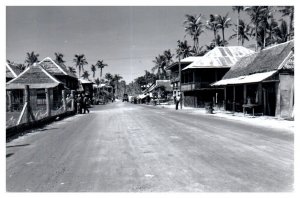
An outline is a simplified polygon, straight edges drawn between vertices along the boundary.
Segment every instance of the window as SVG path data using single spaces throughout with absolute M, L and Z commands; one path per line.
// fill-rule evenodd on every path
M 43 89 L 38 89 L 36 90 L 37 96 L 37 105 L 45 105 L 46 103 L 46 97 L 45 90 Z

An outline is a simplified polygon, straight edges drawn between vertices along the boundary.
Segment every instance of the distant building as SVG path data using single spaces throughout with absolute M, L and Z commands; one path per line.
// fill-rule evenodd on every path
M 279 44 L 247 56 L 239 60 L 225 75 L 221 80 L 212 84 L 215 87 L 224 87 L 224 106 L 226 110 L 238 111 L 242 111 L 248 108 L 252 110 L 254 109 L 256 113 L 261 113 L 265 115 L 275 116 L 285 118 L 293 118 L 294 96 L 294 41 L 290 41 L 285 43 Z
M 93 85 L 95 83 L 87 79 L 81 78 L 79 80 L 79 86 L 78 91 L 83 93 L 89 95 L 90 99 L 94 98 L 93 97 Z
M 22 73 L 23 70 L 22 70 L 15 65 L 10 63 L 6 63 L 6 82 L 7 82 L 15 78 L 21 73 Z

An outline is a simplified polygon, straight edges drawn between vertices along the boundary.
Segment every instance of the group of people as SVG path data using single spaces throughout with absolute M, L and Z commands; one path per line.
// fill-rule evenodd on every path
M 90 101 L 90 97 L 89 99 L 88 95 L 78 94 L 76 100 L 75 98 L 76 103 L 75 108 L 76 108 L 76 112 L 79 114 L 85 114 L 86 112 L 89 113 L 89 109 L 88 109 L 90 106 L 91 102 Z

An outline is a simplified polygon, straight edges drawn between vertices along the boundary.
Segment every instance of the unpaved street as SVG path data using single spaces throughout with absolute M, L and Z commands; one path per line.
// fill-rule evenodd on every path
M 211 191 L 215 192 L 228 191 L 293 191 L 293 153 L 294 137 L 291 132 L 258 127 L 207 115 L 195 115 L 170 109 L 165 109 L 127 103 L 118 102 L 112 104 L 95 106 L 88 115 L 78 115 L 59 121 L 7 143 L 6 169 L 7 179 L 7 191 L 17 192 L 22 191 L 33 191 L 37 192 L 48 191 L 68 191 L 76 192 L 85 191 L 102 192 L 107 191 L 114 192 L 118 191 L 125 192 L 154 191 L 158 192 L 173 191 L 179 192 L 184 191 Z

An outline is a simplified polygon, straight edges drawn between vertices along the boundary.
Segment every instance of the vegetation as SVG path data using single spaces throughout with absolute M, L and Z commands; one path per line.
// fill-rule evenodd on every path
M 224 15 L 212 13 L 206 16 L 200 13 L 197 15 L 189 14 L 183 15 L 183 26 L 185 33 L 184 37 L 188 36 L 192 42 L 190 45 L 187 40 L 178 40 L 176 48 L 173 55 L 170 48 L 163 51 L 154 57 L 151 71 L 145 70 L 145 73 L 127 84 L 119 74 L 106 73 L 102 79 L 103 68 L 108 66 L 103 60 L 99 60 L 94 64 L 90 65 L 91 70 L 95 83 L 98 85 L 105 83 L 112 86 L 115 94 L 120 96 L 125 91 L 132 95 L 140 94 L 143 89 L 159 79 L 170 79 L 167 68 L 174 62 L 173 58 L 179 60 L 191 56 L 202 56 L 217 46 L 227 46 L 235 38 L 237 45 L 247 45 L 247 42 L 255 41 L 255 50 L 262 49 L 269 46 L 285 42 L 294 38 L 294 6 L 280 6 L 276 7 L 268 6 L 232 6 L 232 13 L 228 13 Z M 73 60 L 78 71 L 78 76 L 88 79 L 89 73 L 83 69 L 88 63 L 84 54 L 76 54 Z M 33 51 L 26 53 L 24 64 L 11 63 L 23 70 L 27 67 L 39 62 L 39 54 Z M 65 64 L 64 55 L 59 52 L 55 52 L 55 62 L 61 65 Z M 211 35 L 213 39 L 201 44 L 201 46 L 199 41 L 204 34 Z M 76 70 L 68 65 L 67 69 L 76 75 Z M 95 80 L 96 68 L 100 69 L 99 77 Z M 236 14 L 236 21 L 232 21 L 230 15 Z M 242 17 L 241 13 L 245 14 L 250 20 Z M 227 29 L 232 29 L 232 32 L 229 36 Z M 282 17 L 278 20 L 276 19 Z
M 38 60 L 39 54 L 35 54 L 35 53 L 33 50 L 31 53 L 27 52 L 26 54 L 25 63 L 27 63 L 27 66 L 30 66 L 34 64 L 35 63 L 39 62 L 39 58 Z
M 84 54 L 76 54 L 74 59 L 73 60 L 75 63 L 76 68 L 78 68 L 78 71 L 80 77 L 81 71 L 82 70 L 84 70 L 84 66 L 88 64 L 88 63 Z

